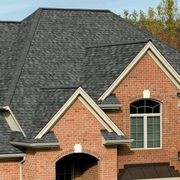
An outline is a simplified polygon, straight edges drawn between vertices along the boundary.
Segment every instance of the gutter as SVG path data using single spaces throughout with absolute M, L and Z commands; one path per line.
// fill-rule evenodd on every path
M 111 145 L 118 145 L 123 144 L 130 143 L 134 141 L 134 139 L 128 139 L 126 140 L 104 140 L 103 145 L 108 145 L 106 146 Z
M 0 159 L 6 159 L 9 158 L 7 159 L 12 158 L 22 158 L 27 154 L 21 153 L 17 154 L 0 154 Z
M 120 104 L 99 104 L 99 107 L 102 109 L 117 110 L 118 110 L 123 106 Z
M 10 142 L 12 145 L 24 147 L 29 148 L 49 148 L 52 147 L 50 148 L 54 147 L 58 147 L 59 146 L 59 142 L 55 143 L 31 143 L 17 142 L 10 141 Z

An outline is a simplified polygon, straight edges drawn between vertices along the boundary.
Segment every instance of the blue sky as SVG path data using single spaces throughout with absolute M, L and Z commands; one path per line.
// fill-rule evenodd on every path
M 65 8 L 74 8 L 105 9 L 109 9 L 114 12 L 118 14 L 122 14 L 123 10 L 126 9 L 130 11 L 134 10 L 134 9 L 138 10 L 142 9 L 143 10 L 147 10 L 149 6 L 154 7 L 156 7 L 160 2 L 160 0 L 0 0 L 0 20 L 8 20 L 17 21 L 21 20 L 33 12 L 40 7 L 44 7 Z M 179 3 L 180 0 L 178 0 Z

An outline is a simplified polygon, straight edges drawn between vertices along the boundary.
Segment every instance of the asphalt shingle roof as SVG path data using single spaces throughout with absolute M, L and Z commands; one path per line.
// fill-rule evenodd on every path
M 150 39 L 173 67 L 180 75 L 180 53 L 176 50 L 165 43 L 152 37 L 139 29 L 131 25 L 120 17 L 107 10 L 84 10 L 62 9 L 44 9 L 38 10 L 30 16 L 21 22 L 0 23 L 0 60 L 0 86 L 0 98 L 1 106 L 6 105 L 10 106 L 21 126 L 28 136 L 31 136 L 32 131 L 37 133 L 52 117 L 62 106 L 72 94 L 76 88 L 80 86 L 97 102 L 99 97 L 111 84 L 127 66 Z
M 12 132 L 9 127 L 1 111 L 0 114 L 0 154 L 13 154 L 24 153 L 19 149 L 10 144 L 11 136 L 12 136 Z M 19 133 L 17 132 L 16 132 L 17 134 Z

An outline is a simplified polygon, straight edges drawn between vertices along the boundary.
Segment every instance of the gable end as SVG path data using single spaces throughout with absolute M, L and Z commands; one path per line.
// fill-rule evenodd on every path
M 119 76 L 111 85 L 101 96 L 99 99 L 99 100 L 103 100 L 113 92 L 119 84 L 127 75 L 135 66 L 141 59 L 146 53 L 148 53 L 156 63 L 162 70 L 170 79 L 177 88 L 180 89 L 180 76 L 168 62 L 162 55 L 158 50 L 153 44 L 150 40 L 145 46 L 132 61 L 126 68 Z

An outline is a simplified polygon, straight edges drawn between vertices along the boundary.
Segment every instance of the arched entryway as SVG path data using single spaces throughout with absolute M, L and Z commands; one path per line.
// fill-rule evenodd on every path
M 98 178 L 98 159 L 91 155 L 83 153 L 75 153 L 66 156 L 62 158 L 58 161 L 56 163 L 56 180 L 86 180 L 88 179 L 93 180 L 97 180 Z

